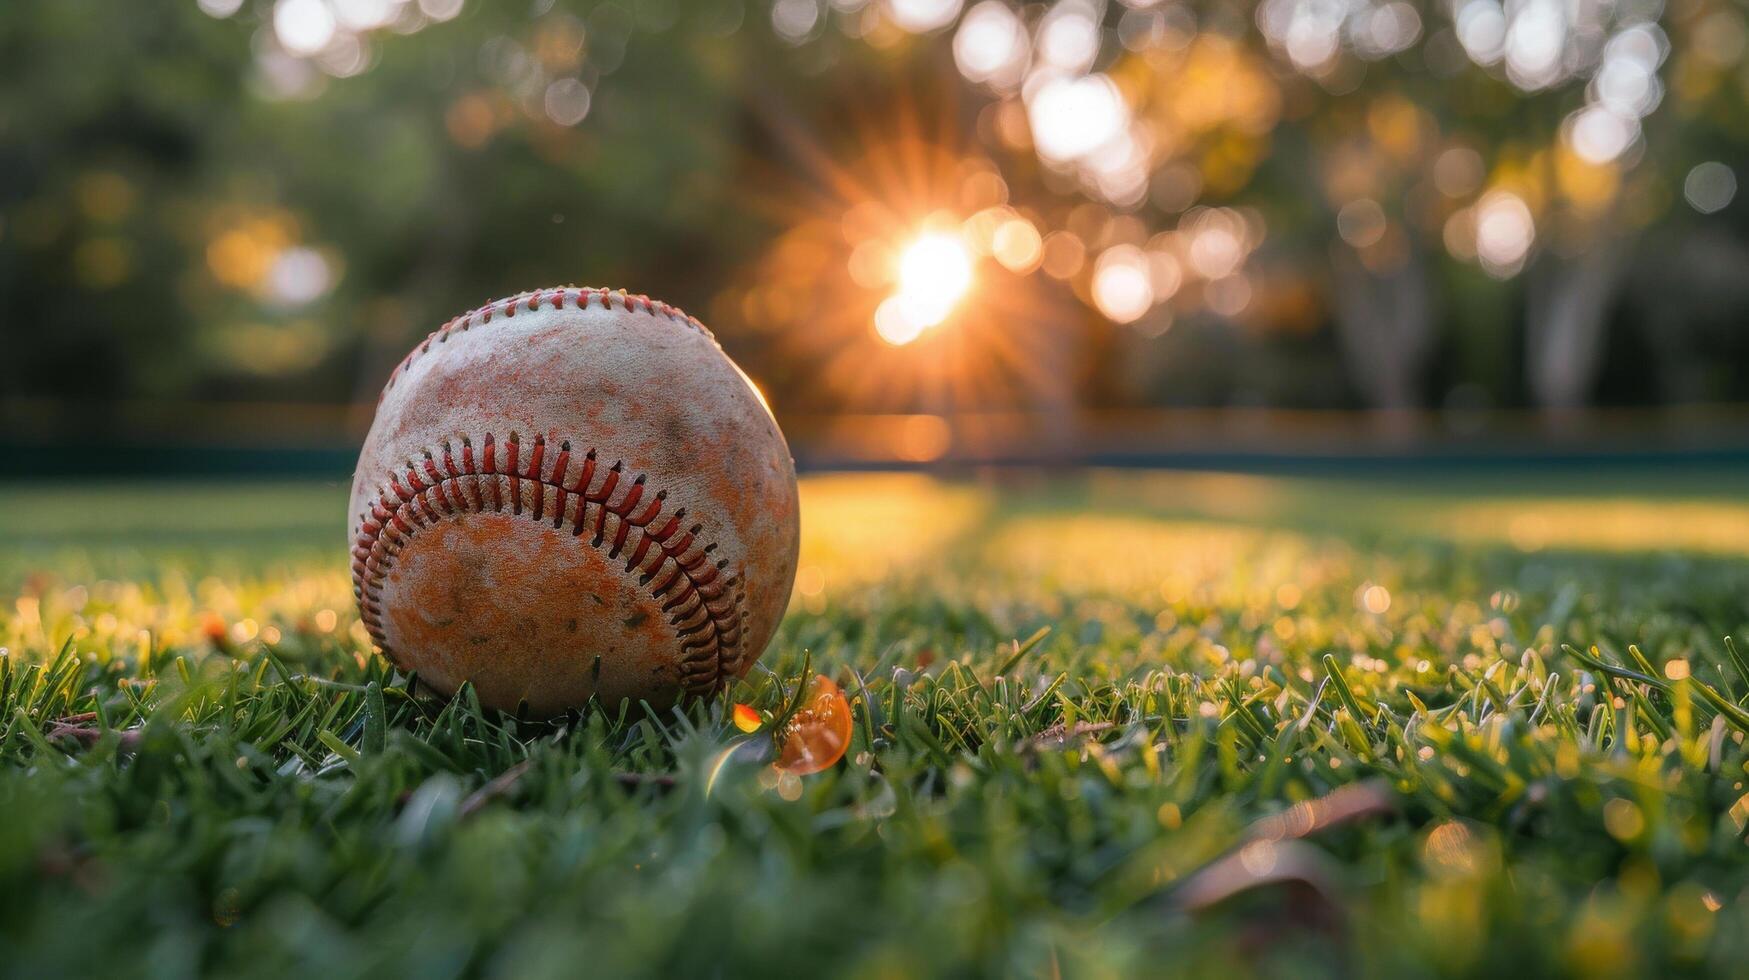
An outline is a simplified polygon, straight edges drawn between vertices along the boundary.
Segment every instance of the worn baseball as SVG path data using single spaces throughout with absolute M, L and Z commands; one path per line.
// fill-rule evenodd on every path
M 788 448 L 762 397 L 699 321 L 666 304 L 619 291 L 558 287 L 493 302 L 447 323 L 410 352 L 389 378 L 357 465 L 350 505 L 354 585 L 363 624 L 386 658 L 442 693 L 472 682 L 483 704 L 548 717 L 596 698 L 609 706 L 628 699 L 665 707 L 684 694 L 706 696 L 747 670 L 769 642 L 788 601 L 796 566 L 799 533 L 796 478 Z

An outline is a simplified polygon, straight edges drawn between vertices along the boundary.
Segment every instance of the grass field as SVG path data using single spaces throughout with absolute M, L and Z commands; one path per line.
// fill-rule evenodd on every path
M 1749 667 L 1723 640 L 1749 630 L 1749 511 L 1742 474 L 1668 472 L 1625 481 L 1587 476 L 1366 481 L 1121 473 L 960 483 L 898 474 L 805 480 L 803 561 L 789 617 L 761 666 L 722 700 L 656 719 L 593 715 L 541 727 L 415 697 L 369 653 L 345 576 L 340 484 L 0 486 L 0 867 L 0 975 L 490 975 L 1322 974 L 1387 976 L 1741 974 L 1749 958 L 1749 795 L 1744 791 Z M 726 720 L 733 701 L 776 712 L 806 663 L 842 684 L 855 711 L 855 739 L 844 761 L 817 776 L 777 778 L 761 758 L 770 738 L 744 735 Z

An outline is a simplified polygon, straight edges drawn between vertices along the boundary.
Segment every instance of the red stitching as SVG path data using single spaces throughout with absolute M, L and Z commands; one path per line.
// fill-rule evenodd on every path
M 602 308 L 615 308 L 644 313 L 688 326 L 714 342 L 714 337 L 702 322 L 676 307 L 640 294 L 629 294 L 622 290 L 568 286 L 547 290 L 535 290 L 493 301 L 445 323 L 413 348 L 392 371 L 383 391 L 387 392 L 418 357 L 429 352 L 433 342 L 446 343 L 451 333 L 468 331 L 471 327 L 491 323 L 494 317 L 511 318 L 522 308 L 534 313 L 546 305 L 557 311 L 565 308 L 584 309 L 597 302 Z
M 635 476 L 615 502 L 624 467 L 619 461 L 607 470 L 599 487 L 591 489 L 597 459 L 593 449 L 586 452 L 578 479 L 567 486 L 571 446 L 563 442 L 549 469 L 544 463 L 545 436 L 537 436 L 525 470 L 517 466 L 520 438 L 514 431 L 508 435 L 506 468 L 497 468 L 495 438 L 486 433 L 478 466 L 470 438 L 463 436 L 459 464 L 449 443 L 442 444 L 442 467 L 431 452 L 393 474 L 360 518 L 351 567 L 363 623 L 373 640 L 391 660 L 403 666 L 387 642 L 382 625 L 381 594 L 386 577 L 405 545 L 418 531 L 450 515 L 504 511 L 503 488 L 510 491 L 512 514 L 524 514 L 522 487 L 526 483 L 535 497 L 528 514 L 535 522 L 545 522 L 548 492 L 552 492 L 551 519 L 555 530 L 570 522 L 573 536 L 581 537 L 587 520 L 593 535 L 590 546 L 601 550 L 607 537 L 605 523 L 610 512 L 617 521 L 606 556 L 616 561 L 629 542 L 633 546 L 623 569 L 660 604 L 681 643 L 681 684 L 690 694 L 705 695 L 714 690 L 735 666 L 746 612 L 737 577 L 721 575 L 727 561 L 709 562 L 715 543 L 694 547 L 703 529 L 697 524 L 675 536 L 687 511 L 678 509 L 652 531 L 668 497 L 664 489 L 646 498 L 646 476 Z M 490 486 L 490 500 L 481 484 Z

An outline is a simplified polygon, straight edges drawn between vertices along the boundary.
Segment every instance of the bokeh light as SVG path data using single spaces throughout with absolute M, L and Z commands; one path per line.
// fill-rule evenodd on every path
M 1565 15 L 1558 0 L 1527 0 L 1516 6 L 1508 24 L 1504 40 L 1504 54 L 1508 77 L 1521 88 L 1532 90 L 1549 86 L 1559 79 L 1562 68 L 1562 57 L 1566 32 Z
M 561 78 L 553 82 L 545 89 L 543 104 L 547 116 L 560 126 L 574 126 L 583 121 L 591 106 L 591 95 L 589 89 L 578 78 Z
M 1595 164 L 1607 163 L 1614 160 L 1627 150 L 1638 136 L 1639 127 L 1636 119 L 1625 118 L 1606 106 L 1592 105 L 1576 112 L 1569 120 L 1568 138 L 1574 150 L 1582 159 Z
M 891 16 L 895 24 L 906 31 L 921 33 L 936 30 L 949 24 L 958 16 L 962 0 L 889 0 Z
M 804 41 L 813 34 L 821 18 L 821 12 L 815 0 L 775 0 L 771 7 L 771 25 L 779 36 L 793 43 Z
M 268 268 L 265 285 L 267 294 L 278 304 L 294 307 L 306 305 L 325 295 L 333 286 L 333 271 L 327 259 L 315 249 L 300 246 L 287 249 L 275 256 Z
M 1085 245 L 1074 232 L 1067 230 L 1052 231 L 1043 239 L 1041 261 L 1043 270 L 1051 277 L 1059 279 L 1068 279 L 1080 272 L 1084 264 L 1086 255 Z
M 983 0 L 965 14 L 954 37 L 953 52 L 957 66 L 969 81 L 1007 88 L 1018 83 L 1029 52 L 1025 28 L 1018 15 L 1001 0 Z
M 1440 153 L 1433 166 L 1433 179 L 1439 192 L 1450 198 L 1464 198 L 1479 189 L 1485 177 L 1485 166 L 1481 155 L 1469 146 L 1454 146 Z
M 1387 222 L 1383 209 L 1377 202 L 1368 198 L 1362 198 L 1350 202 L 1343 206 L 1337 216 L 1338 231 L 1342 239 L 1354 248 L 1365 248 L 1378 242 L 1385 234 Z
M 1535 222 L 1528 205 L 1521 197 L 1509 191 L 1497 190 L 1486 194 L 1476 206 L 1475 223 L 1475 254 L 1489 274 L 1504 277 L 1516 274 L 1522 266 L 1535 239 Z
M 1152 307 L 1154 296 L 1148 260 L 1138 247 L 1121 244 L 1105 251 L 1096 262 L 1093 280 L 1093 294 L 1096 305 L 1104 315 L 1118 323 L 1130 323 L 1140 318 Z
M 349 30 L 364 31 L 384 27 L 392 21 L 405 0 L 329 0 L 339 24 Z
M 1068 74 L 1077 74 L 1086 71 L 1098 56 L 1101 40 L 1100 9 L 1090 0 L 1059 0 L 1048 11 L 1037 28 L 1036 49 L 1041 61 L 1057 71 Z
M 446 21 L 454 18 L 460 14 L 464 4 L 464 0 L 417 0 L 417 5 L 420 12 L 435 21 Z
M 1029 273 L 1039 265 L 1043 252 L 1043 242 L 1038 230 L 1030 221 L 1020 217 L 1014 217 L 1005 221 L 997 227 L 992 240 L 992 256 L 1005 268 L 1019 274 Z
M 1732 202 L 1737 190 L 1737 181 L 1733 170 L 1722 162 L 1709 161 L 1697 165 L 1690 170 L 1684 181 L 1684 196 L 1691 207 L 1704 214 L 1711 214 L 1722 210 Z
M 334 36 L 337 26 L 335 12 L 322 0 L 278 0 L 274 8 L 273 21 L 275 32 L 281 45 L 292 54 L 311 55 L 321 51 Z
M 1128 110 L 1116 87 L 1108 77 L 1100 74 L 1078 78 L 1051 79 L 1040 85 L 1031 97 L 1029 112 L 1034 139 L 1040 153 L 1048 160 L 1063 163 L 1082 159 L 1105 147 L 1120 136 L 1128 122 Z
M 894 346 L 904 346 L 918 339 L 929 325 L 917 316 L 901 296 L 895 295 L 887 298 L 880 303 L 874 315 L 874 328 L 879 338 Z

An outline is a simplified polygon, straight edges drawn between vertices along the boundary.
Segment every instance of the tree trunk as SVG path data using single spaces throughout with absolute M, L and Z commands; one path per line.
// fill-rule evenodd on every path
M 1618 291 L 1620 278 L 1629 250 L 1629 242 L 1613 237 L 1593 246 L 1574 259 L 1562 261 L 1548 255 L 1539 262 L 1527 289 L 1526 366 L 1531 393 L 1537 404 L 1546 410 L 1560 411 L 1581 407 L 1588 399 L 1602 364 L 1605 318 Z
M 1433 341 L 1432 302 L 1425 267 L 1419 255 L 1411 251 L 1396 269 L 1382 277 L 1365 268 L 1350 248 L 1339 244 L 1333 248 L 1335 314 L 1339 343 L 1350 377 L 1374 409 L 1399 412 L 1424 405 L 1423 374 Z

